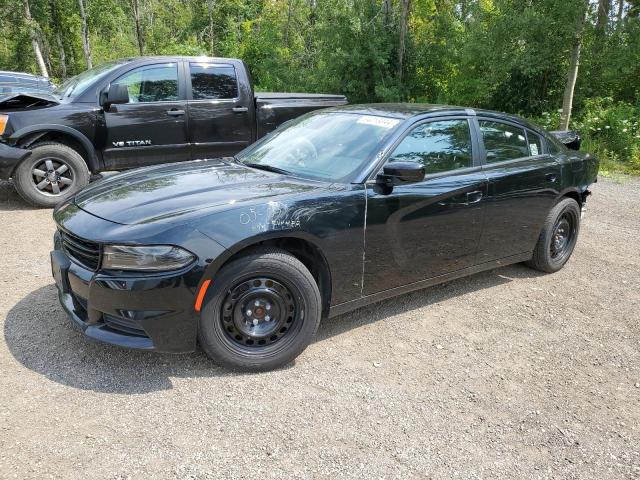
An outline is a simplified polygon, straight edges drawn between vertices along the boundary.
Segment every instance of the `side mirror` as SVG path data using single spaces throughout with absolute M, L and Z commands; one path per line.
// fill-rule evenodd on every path
M 111 105 L 118 104 L 125 104 L 129 102 L 129 94 L 127 86 L 123 84 L 111 84 L 101 96 L 101 105 L 107 110 Z
M 420 182 L 424 180 L 425 174 L 425 169 L 423 165 L 417 162 L 405 161 L 393 161 L 383 166 L 383 172 L 376 177 L 376 183 L 385 187 L 391 187 Z

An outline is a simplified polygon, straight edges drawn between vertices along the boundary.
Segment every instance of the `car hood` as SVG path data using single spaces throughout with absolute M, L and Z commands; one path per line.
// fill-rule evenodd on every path
M 0 94 L 0 111 L 7 111 L 24 110 L 54 106 L 60 103 L 53 95 L 44 92 L 42 93 L 29 93 L 18 91 L 4 94 Z
M 238 208 L 244 204 L 274 198 L 295 195 L 326 187 L 326 184 L 254 169 L 237 163 L 218 160 L 200 160 L 138 169 L 102 180 L 85 189 L 75 197 L 74 202 L 80 208 L 95 216 L 120 224 L 137 224 L 155 222 L 185 222 L 197 215 L 201 215 L 220 209 Z

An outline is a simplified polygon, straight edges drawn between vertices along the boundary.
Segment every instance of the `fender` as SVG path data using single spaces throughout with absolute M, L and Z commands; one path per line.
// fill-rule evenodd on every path
M 322 256 L 322 260 L 327 267 L 329 272 L 331 271 L 330 266 L 315 237 L 304 231 L 289 231 L 282 230 L 266 232 L 250 237 L 246 238 L 227 248 L 207 267 L 203 278 L 212 278 L 223 265 L 234 255 L 248 247 L 265 241 L 292 238 L 303 240 L 312 245 Z M 206 233 L 200 232 L 210 238 Z
M 34 134 L 42 134 L 36 137 L 36 139 L 45 134 L 51 132 L 58 132 L 66 134 L 72 137 L 80 143 L 88 154 L 87 162 L 90 171 L 95 172 L 100 170 L 99 161 L 94 147 L 91 141 L 81 132 L 73 128 L 64 125 L 52 124 L 40 124 L 28 126 L 13 133 L 8 139 L 13 143 L 19 143 L 21 139 Z
M 554 205 L 558 203 L 562 198 L 566 197 L 570 197 L 576 200 L 581 208 L 584 208 L 584 204 L 586 201 L 586 199 L 591 193 L 586 186 L 583 188 L 577 188 L 572 186 L 564 189 L 560 191 L 555 200 Z
M 317 260 L 323 264 L 323 269 L 326 273 L 326 278 L 321 276 L 318 287 L 323 295 L 323 315 L 327 315 L 331 306 L 331 301 L 333 292 L 332 275 L 332 271 L 331 266 L 327 259 L 316 238 L 307 232 L 301 231 L 269 231 L 242 240 L 233 245 L 218 256 L 207 266 L 203 274 L 196 291 L 200 290 L 206 280 L 214 280 L 217 273 L 228 260 L 238 253 L 247 248 L 265 241 L 283 239 L 297 239 L 305 241 L 313 247 L 321 258 Z M 206 302 L 209 298 L 209 291 L 206 291 L 204 298 Z

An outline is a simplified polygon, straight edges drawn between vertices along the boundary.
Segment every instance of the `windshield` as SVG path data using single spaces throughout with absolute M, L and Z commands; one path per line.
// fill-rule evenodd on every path
M 99 79 L 105 76 L 127 61 L 110 61 L 102 64 L 77 75 L 69 79 L 52 92 L 61 97 L 71 98 L 83 93 L 90 84 Z
M 371 115 L 354 114 L 341 112 L 322 112 L 304 116 L 285 127 L 280 128 L 257 143 L 241 152 L 237 157 L 239 161 L 247 165 L 283 171 L 301 177 L 334 182 L 348 181 L 359 171 L 378 149 L 380 144 L 401 120 Z

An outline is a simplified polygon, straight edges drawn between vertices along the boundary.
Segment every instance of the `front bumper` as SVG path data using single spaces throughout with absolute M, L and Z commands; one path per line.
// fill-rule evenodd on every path
M 74 323 L 87 337 L 102 342 L 128 348 L 176 353 L 190 352 L 196 349 L 197 315 L 193 307 L 194 297 L 193 280 L 194 274 L 201 275 L 194 266 L 178 272 L 141 277 L 123 276 L 114 276 L 88 270 L 70 260 L 63 250 L 57 248 L 51 252 L 52 273 L 56 282 L 61 304 Z
M 4 143 L 0 142 L 0 179 L 9 179 L 18 164 L 25 158 L 31 154 L 31 151 L 20 148 L 13 147 Z

